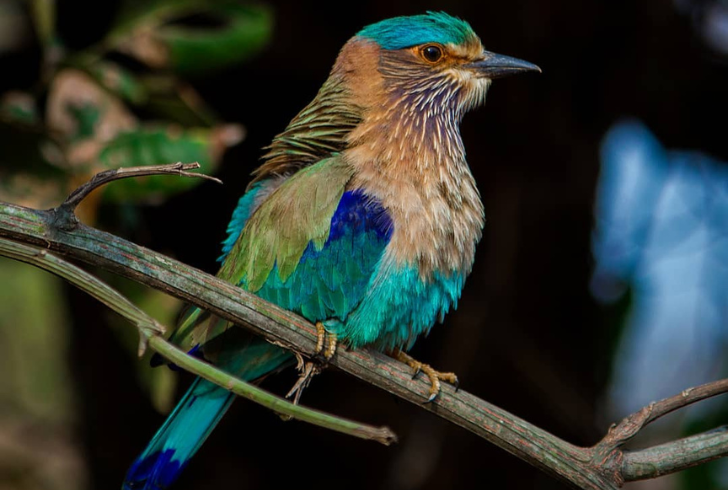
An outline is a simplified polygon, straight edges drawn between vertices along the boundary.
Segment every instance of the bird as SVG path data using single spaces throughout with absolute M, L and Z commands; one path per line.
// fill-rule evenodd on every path
M 484 104 L 492 79 L 540 69 L 532 63 L 487 51 L 467 21 L 440 11 L 417 15 L 394 17 L 364 27 L 342 46 L 329 75 L 313 100 L 273 139 L 232 215 L 222 247 L 218 277 L 315 322 L 319 336 L 317 349 L 325 360 L 334 355 L 338 341 L 353 349 L 365 347 L 388 353 L 427 375 L 431 383 L 429 402 L 438 395 L 441 381 L 458 383 L 454 373 L 441 373 L 407 355 L 414 342 L 457 305 L 485 223 L 484 207 L 466 159 L 459 128 L 464 113 Z M 232 403 L 234 394 L 198 377 L 127 473 L 122 489 L 162 489 L 171 486 Z M 200 309 L 192 309 L 170 338 L 175 344 L 244 380 L 254 381 L 296 362 L 294 354 Z

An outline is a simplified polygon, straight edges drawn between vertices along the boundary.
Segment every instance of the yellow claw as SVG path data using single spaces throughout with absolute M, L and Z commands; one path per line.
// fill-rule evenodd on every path
M 337 335 L 331 332 L 327 332 L 322 322 L 316 322 L 317 336 L 317 342 L 314 357 L 323 357 L 323 361 L 327 362 L 331 360 L 335 354 L 338 342 Z M 326 346 L 324 347 L 325 342 Z
M 319 321 L 315 324 L 317 331 L 317 342 L 315 351 L 315 355 L 321 354 L 324 349 L 324 343 L 326 335 L 326 331 L 323 323 Z
M 413 379 L 421 372 L 425 373 L 429 379 L 431 384 L 429 392 L 429 397 L 425 403 L 429 403 L 435 400 L 439 394 L 441 389 L 441 380 L 449 383 L 455 386 L 456 392 L 459 385 L 458 377 L 453 372 L 438 372 L 429 365 L 416 360 L 401 350 L 397 350 L 395 355 L 396 359 L 408 365 L 414 370 Z

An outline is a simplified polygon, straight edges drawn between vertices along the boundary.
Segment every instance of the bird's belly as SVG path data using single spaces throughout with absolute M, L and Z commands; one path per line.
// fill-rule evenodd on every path
M 359 305 L 344 320 L 333 320 L 326 322 L 327 327 L 338 334 L 340 338 L 353 347 L 370 346 L 383 351 L 390 351 L 396 348 L 409 349 L 420 334 L 426 334 L 436 321 L 441 321 L 450 308 L 456 308 L 465 279 L 464 275 L 456 272 L 446 274 L 435 271 L 428 279 L 423 279 L 415 267 L 401 268 L 394 266 L 387 267 L 380 265 L 379 270 L 374 276 L 367 291 Z

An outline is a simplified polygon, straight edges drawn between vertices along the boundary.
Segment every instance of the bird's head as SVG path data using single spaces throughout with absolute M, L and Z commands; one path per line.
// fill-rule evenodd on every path
M 449 109 L 458 117 L 468 110 L 481 105 L 492 80 L 512 74 L 528 71 L 541 71 L 536 65 L 520 60 L 486 51 L 478 37 L 467 22 L 442 12 L 430 12 L 426 14 L 391 18 L 365 27 L 344 47 L 339 61 L 344 64 L 349 77 L 355 77 L 365 83 L 354 83 L 354 88 L 361 96 L 378 98 L 384 90 L 390 97 L 385 104 L 392 104 L 393 98 L 409 104 L 415 103 L 418 109 L 439 111 Z
M 536 65 L 486 51 L 468 23 L 444 13 L 427 12 L 427 14 L 392 18 L 365 27 L 344 45 L 328 78 L 314 100 L 294 118 L 284 132 L 276 136 L 264 158 L 267 162 L 255 172 L 256 178 L 253 183 L 274 174 L 285 174 L 331 154 L 356 146 L 386 153 L 393 145 L 403 149 L 404 141 L 419 135 L 417 150 L 421 156 L 426 147 L 436 153 L 444 148 L 448 154 L 463 155 L 457 125 L 465 112 L 482 104 L 491 81 L 496 78 L 527 71 L 541 71 Z

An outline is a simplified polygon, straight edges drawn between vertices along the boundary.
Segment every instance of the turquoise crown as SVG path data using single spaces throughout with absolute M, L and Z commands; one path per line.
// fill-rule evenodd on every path
M 465 21 L 442 12 L 428 12 L 422 15 L 394 17 L 365 27 L 356 35 L 376 41 L 383 49 L 393 50 L 406 48 L 430 42 L 445 44 L 461 44 L 469 38 L 476 36 L 470 25 Z

